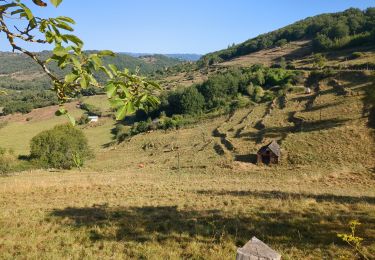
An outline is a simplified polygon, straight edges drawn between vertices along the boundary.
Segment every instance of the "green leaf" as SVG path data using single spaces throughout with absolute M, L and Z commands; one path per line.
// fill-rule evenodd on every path
M 74 82 L 78 77 L 78 75 L 71 73 L 72 74 L 67 74 L 65 77 L 65 82 L 70 83 Z
M 100 68 L 111 80 L 113 77 L 113 75 L 106 67 L 102 66 Z
M 124 106 L 117 111 L 116 116 L 116 120 L 123 120 L 126 116 L 127 115 L 131 114 L 135 112 L 135 110 L 134 106 L 132 102 L 127 102 Z
M 74 67 L 78 69 L 79 70 L 83 69 L 82 68 L 82 65 L 81 64 L 77 58 L 73 56 L 70 56 L 70 58 L 73 63 Z
M 50 0 L 51 3 L 56 7 L 57 7 L 61 4 L 62 0 Z
M 18 5 L 23 9 L 26 16 L 29 21 L 32 21 L 34 18 L 34 16 L 31 11 L 28 7 L 21 3 Z
M 148 95 L 146 94 L 145 94 L 141 97 L 140 102 L 144 103 L 142 102 L 144 102 L 148 99 Z
M 74 31 L 74 29 L 70 26 L 64 22 L 59 22 L 61 23 L 56 24 L 56 27 L 69 31 Z
M 106 91 L 107 95 L 108 98 L 112 98 L 115 94 L 117 90 L 117 88 L 112 82 L 110 85 L 109 83 L 106 87 Z
M 92 61 L 96 64 L 95 65 L 99 67 L 102 66 L 102 60 L 96 55 L 92 55 L 91 57 Z
M 65 35 L 60 36 L 66 40 L 68 40 L 73 43 L 77 45 L 77 46 L 81 46 L 83 45 L 83 41 L 79 38 L 77 36 L 68 34 L 63 34 Z
M 61 46 L 57 46 L 53 51 L 53 54 L 59 57 L 62 57 L 67 55 L 68 53 L 68 52 L 65 48 Z
M 116 99 L 110 99 L 109 102 L 111 106 L 111 107 L 116 108 L 118 108 L 124 106 L 124 101 L 118 98 Z
M 60 109 L 55 112 L 56 117 L 57 116 L 61 116 L 67 114 L 67 110 L 65 108 L 61 107 Z
M 99 51 L 98 54 L 100 56 L 114 56 L 115 55 L 114 52 L 113 52 L 109 50 L 102 50 L 104 51 Z
M 17 10 L 16 10 L 12 12 L 11 11 L 11 15 L 13 15 L 24 12 L 24 10 L 23 9 L 19 9 Z
M 116 120 L 121 120 L 125 118 L 127 112 L 126 109 L 127 109 L 126 106 L 124 106 L 118 110 L 116 114 Z
M 129 91 L 128 86 L 127 86 L 124 84 L 119 84 L 120 87 L 124 93 L 127 98 L 131 96 L 131 93 Z
M 72 18 L 64 16 L 59 16 L 55 19 L 66 22 L 73 24 L 75 24 L 75 22 Z
M 81 79 L 80 80 L 80 84 L 82 88 L 87 88 L 89 83 L 88 82 L 85 76 L 86 75 L 82 75 Z
M 157 89 L 160 90 L 161 89 L 160 85 L 152 81 L 148 81 L 147 83 L 151 85 Z
M 75 126 L 76 125 L 76 121 L 75 118 L 68 113 L 66 113 L 66 115 L 68 118 L 72 126 Z
M 117 75 L 118 69 L 115 65 L 111 64 L 108 65 L 108 66 L 112 71 L 115 75 Z

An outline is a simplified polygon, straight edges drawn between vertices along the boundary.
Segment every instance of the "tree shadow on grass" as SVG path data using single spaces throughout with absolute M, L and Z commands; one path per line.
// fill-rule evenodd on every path
M 235 161 L 243 162 L 248 163 L 257 164 L 257 154 L 247 154 L 245 155 L 235 155 Z
M 305 133 L 317 131 L 327 130 L 336 127 L 341 126 L 349 120 L 339 119 L 330 119 L 311 121 L 304 121 L 298 118 L 293 118 L 293 116 L 288 119 L 294 123 L 294 126 L 278 127 L 268 127 L 264 129 L 254 133 L 242 134 L 242 136 L 248 140 L 256 142 L 257 144 L 261 144 L 265 138 L 272 139 L 276 139 L 282 142 L 288 135 L 290 133 L 304 132 Z
M 51 215 L 78 229 L 83 228 L 88 228 L 88 236 L 92 241 L 105 240 L 136 242 L 155 242 L 162 243 L 167 240 L 177 242 L 183 247 L 187 243 L 193 242 L 214 243 L 220 243 L 223 238 L 234 242 L 237 246 L 241 246 L 254 236 L 270 243 L 285 247 L 296 247 L 302 250 L 309 249 L 323 248 L 333 243 L 340 243 L 335 232 L 345 232 L 348 221 L 354 218 L 366 223 L 366 228 L 374 228 L 374 224 L 365 213 L 346 213 L 334 208 L 330 211 L 323 214 L 311 208 L 301 213 L 290 211 L 276 210 L 272 212 L 253 208 L 253 214 L 235 214 L 218 210 L 187 210 L 179 209 L 175 206 L 141 207 L 117 207 L 97 206 L 85 208 L 68 208 L 60 210 L 54 210 Z M 106 232 L 106 227 L 115 228 L 115 232 Z M 199 194 L 206 194 L 204 191 Z
M 199 194 L 221 196 L 225 195 L 236 196 L 250 196 L 263 199 L 273 199 L 290 200 L 313 199 L 320 203 L 321 202 L 327 202 L 344 203 L 349 204 L 362 203 L 375 204 L 375 197 L 365 196 L 358 197 L 341 195 L 327 194 L 319 194 L 297 193 L 277 191 L 223 191 L 205 190 L 201 190 L 196 192 Z

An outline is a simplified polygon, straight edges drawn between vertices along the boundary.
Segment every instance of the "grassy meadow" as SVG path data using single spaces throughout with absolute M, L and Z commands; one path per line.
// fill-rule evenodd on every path
M 234 259 L 237 250 L 255 235 L 281 253 L 284 259 L 355 259 L 354 251 L 337 237 L 337 233 L 349 233 L 348 222 L 355 219 L 361 222 L 356 234 L 364 239 L 363 245 L 368 256 L 375 255 L 375 212 L 374 143 L 373 132 L 367 125 L 368 120 L 363 101 L 365 88 L 371 87 L 370 75 L 365 74 L 360 77 L 341 77 L 340 82 L 348 92 L 344 96 L 336 88 L 323 83 L 319 93 L 305 94 L 290 94 L 284 104 L 276 100 L 274 104 L 262 104 L 238 110 L 233 115 L 217 117 L 176 131 L 155 131 L 138 135 L 118 145 L 107 145 L 112 141 L 110 131 L 115 122 L 107 117 L 98 125 L 88 126 L 83 129 L 96 156 L 87 162 L 82 171 L 34 170 L 0 177 L 0 258 L 7 259 Z M 60 122 L 54 116 L 30 119 L 29 121 L 9 117 L 8 125 L 0 129 L 0 146 L 14 149 L 17 154 L 28 154 L 28 142 L 35 134 Z M 253 163 L 255 153 L 259 147 L 275 138 L 282 146 L 282 164 L 272 167 L 258 166 Z M 94 97 L 86 102 L 105 107 L 103 97 Z M 83 112 L 72 106 L 72 113 L 78 117 Z

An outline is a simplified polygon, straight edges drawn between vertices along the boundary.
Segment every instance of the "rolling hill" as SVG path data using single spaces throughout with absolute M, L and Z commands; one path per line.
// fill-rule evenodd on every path
M 178 59 L 184 61 L 190 61 L 194 62 L 199 60 L 202 56 L 203 55 L 197 54 L 177 54 L 179 53 L 173 54 L 161 54 L 143 53 L 139 53 L 125 52 L 124 54 L 135 57 L 149 56 L 152 55 L 162 55 L 171 58 Z
M 243 106 L 230 106 L 225 109 L 190 115 L 177 115 L 173 118 L 195 118 L 189 124 L 169 129 L 151 129 L 127 138 L 121 143 L 116 142 L 113 133 L 119 124 L 113 118 L 105 95 L 83 97 L 82 101 L 96 106 L 106 115 L 96 124 L 78 126 L 86 136 L 93 151 L 93 156 L 82 169 L 67 170 L 23 168 L 24 158 L 30 151 L 30 140 L 40 132 L 68 121 L 62 117 L 55 117 L 56 106 L 43 107 L 24 114 L 14 114 L 0 117 L 0 146 L 11 151 L 18 171 L 0 179 L 0 255 L 8 260 L 20 257 L 58 259 L 62 258 L 139 259 L 234 259 L 237 248 L 242 246 L 254 235 L 282 254 L 284 259 L 356 259 L 358 253 L 338 238 L 337 234 L 350 232 L 348 221 L 357 220 L 363 224 L 356 229 L 356 235 L 362 238 L 363 251 L 371 260 L 375 254 L 375 188 L 374 170 L 375 74 L 371 66 L 375 56 L 373 44 L 346 45 L 339 48 L 318 50 L 325 58 L 325 70 L 315 67 L 314 43 L 316 36 L 306 37 L 304 30 L 319 21 L 336 21 L 341 17 L 353 18 L 365 16 L 364 25 L 368 24 L 373 8 L 365 11 L 353 10 L 310 18 L 274 32 L 223 51 L 206 55 L 196 64 L 188 63 L 172 67 L 159 75 L 161 83 L 177 93 L 202 82 L 213 83 L 199 86 L 216 86 L 215 104 L 225 104 L 225 92 L 239 86 L 243 87 L 243 92 L 236 92 L 232 101 L 246 101 Z M 17 55 L 3 54 L 11 58 L 8 65 L 0 63 L 9 82 L 38 82 L 42 76 Z M 281 147 L 281 160 L 279 165 L 268 166 L 256 164 L 257 150 L 272 141 L 277 141 Z M 116 62 L 125 67 L 127 60 L 146 66 L 168 66 L 161 56 L 143 56 L 139 58 L 124 56 Z M 260 48 L 247 49 L 248 45 L 271 38 L 278 41 L 277 34 L 285 36 L 286 32 L 296 38 Z M 282 86 L 270 83 L 289 73 L 296 73 L 299 83 L 284 82 Z M 73 116 L 78 119 L 84 112 L 73 102 L 66 105 Z M 270 94 L 268 99 L 260 100 L 253 99 L 254 90 Z M 262 64 L 267 67 L 247 74 L 241 72 L 253 70 L 255 64 Z M 122 126 L 127 130 L 136 124 L 130 120 Z M 361 37 L 370 37 L 371 33 L 357 29 Z M 164 120 L 167 114 L 163 111 L 156 121 Z M 309 86 L 311 93 L 297 84 Z M 278 65 L 270 74 L 268 67 Z M 16 88 L 12 90 L 16 96 L 21 89 Z M 354 39 L 352 34 L 347 34 L 349 42 Z M 222 88 L 222 82 L 227 82 L 228 88 Z M 12 65 L 12 60 L 21 66 Z M 235 74 L 224 74 L 233 70 Z
M 276 47 L 281 47 L 290 42 L 303 41 L 311 41 L 311 51 L 318 52 L 328 50 L 330 51 L 335 50 L 361 46 L 375 46 L 375 31 L 373 30 L 375 23 L 375 8 L 369 8 L 363 11 L 355 8 L 351 8 L 343 12 L 319 15 L 302 20 L 275 31 L 260 35 L 256 38 L 250 39 L 244 42 L 230 47 L 226 49 L 204 55 L 199 61 L 200 66 L 209 65 L 226 61 L 256 52 Z

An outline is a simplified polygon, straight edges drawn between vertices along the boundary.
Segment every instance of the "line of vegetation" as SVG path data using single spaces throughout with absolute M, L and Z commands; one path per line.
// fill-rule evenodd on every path
M 131 128 L 120 125 L 113 131 L 118 141 L 122 141 L 131 136 L 144 132 L 160 129 L 176 129 L 195 121 L 203 115 L 212 114 L 227 114 L 233 112 L 237 109 L 246 107 L 252 104 L 272 101 L 277 97 L 284 95 L 288 92 L 294 91 L 295 86 L 304 83 L 303 72 L 287 70 L 282 68 L 270 68 L 259 65 L 255 65 L 249 68 L 232 68 L 222 72 L 210 76 L 208 80 L 200 84 L 163 93 L 160 98 L 161 102 L 159 106 L 146 112 L 144 111 L 138 111 L 135 116 L 136 122 Z
M 16 91 L 9 94 L 0 96 L 0 105 L 3 109 L 2 114 L 5 115 L 17 113 L 21 113 L 25 114 L 31 112 L 33 109 L 38 108 L 50 106 L 59 104 L 56 95 L 52 91 L 34 90 L 27 90 L 18 92 Z

